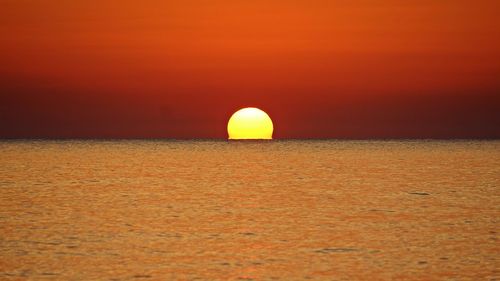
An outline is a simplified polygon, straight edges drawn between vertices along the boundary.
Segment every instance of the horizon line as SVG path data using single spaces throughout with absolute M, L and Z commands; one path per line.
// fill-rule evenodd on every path
M 500 140 L 500 137 L 419 137 L 392 137 L 382 138 L 378 137 L 370 138 L 349 138 L 345 137 L 333 138 L 284 138 L 262 139 L 239 139 L 217 138 L 177 138 L 165 137 L 161 138 L 137 137 L 24 137 L 20 138 L 16 137 L 0 137 L 0 141 L 213 141 L 236 142 L 257 142 L 264 141 L 262 142 L 285 141 L 472 141 L 491 141 Z

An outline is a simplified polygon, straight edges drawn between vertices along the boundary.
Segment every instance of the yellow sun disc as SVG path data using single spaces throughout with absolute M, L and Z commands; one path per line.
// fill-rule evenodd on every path
M 237 139 L 272 139 L 273 129 L 273 124 L 271 119 L 268 114 L 258 108 L 248 107 L 239 110 L 232 115 L 228 123 L 227 127 L 229 139 L 239 140 Z

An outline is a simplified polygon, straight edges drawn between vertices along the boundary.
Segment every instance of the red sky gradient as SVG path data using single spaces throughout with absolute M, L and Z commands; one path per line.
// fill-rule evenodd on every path
M 0 138 L 30 137 L 139 138 L 226 138 L 226 120 L 240 107 L 255 106 L 267 111 L 275 123 L 275 138 L 500 138 L 500 1 L 440 0 L 359 0 L 196 0 L 160 1 L 0 0 Z

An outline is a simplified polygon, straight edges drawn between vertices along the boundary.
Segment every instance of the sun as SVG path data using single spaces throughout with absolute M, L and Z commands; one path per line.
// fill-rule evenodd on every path
M 273 129 L 273 123 L 271 119 L 267 113 L 257 108 L 251 107 L 247 107 L 249 108 L 244 108 L 237 111 L 232 115 L 228 122 L 227 128 L 228 132 L 228 138 L 233 140 L 246 139 L 272 139 Z

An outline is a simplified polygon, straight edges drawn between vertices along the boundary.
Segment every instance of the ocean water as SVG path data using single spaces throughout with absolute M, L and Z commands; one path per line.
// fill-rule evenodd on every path
M 59 280 L 305 280 L 492 280 L 500 278 L 500 245 L 498 238 L 500 211 L 500 141 L 274 141 L 252 142 L 202 141 L 4 141 L 0 142 L 0 280 L 54 279 Z

